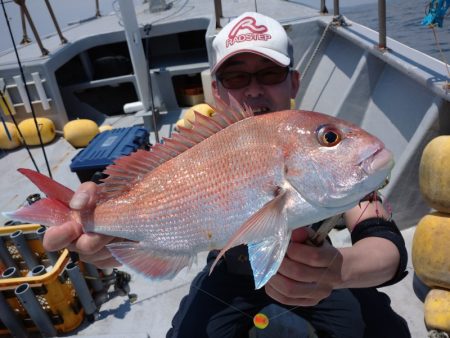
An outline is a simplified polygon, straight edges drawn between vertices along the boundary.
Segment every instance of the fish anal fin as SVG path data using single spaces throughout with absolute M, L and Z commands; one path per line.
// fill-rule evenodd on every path
M 287 216 L 285 208 L 285 202 L 287 194 L 287 190 L 280 189 L 278 195 L 273 199 L 267 203 L 241 226 L 237 232 L 232 237 L 222 249 L 211 267 L 210 274 L 219 260 L 225 253 L 229 249 L 240 244 L 255 243 L 255 239 L 267 239 L 268 243 L 275 238 L 281 237 L 289 237 L 287 234 Z M 260 270 L 258 265 L 258 270 Z
M 180 271 L 185 267 L 191 265 L 194 258 L 194 256 L 188 255 L 177 255 L 166 252 L 160 252 L 147 247 L 144 242 L 117 242 L 106 245 L 113 256 L 120 262 L 128 266 L 135 271 L 153 280 L 165 280 L 172 279 Z

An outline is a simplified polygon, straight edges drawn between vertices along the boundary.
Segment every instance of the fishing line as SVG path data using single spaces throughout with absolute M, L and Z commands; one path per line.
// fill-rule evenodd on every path
M 6 98 L 3 93 L 3 90 L 0 90 L 0 94 L 2 101 L 7 109 L 10 116 L 17 130 L 22 141 L 34 166 L 36 170 L 36 171 L 40 172 L 29 147 L 22 133 L 12 112 L 6 99 Z M 7 130 L 6 126 L 5 124 L 5 127 Z
M 27 97 L 30 105 L 31 111 L 35 125 L 39 141 L 47 168 L 50 179 L 52 175 L 50 167 L 44 147 L 40 130 L 35 113 L 26 81 L 24 72 L 20 58 L 17 49 L 14 39 L 12 31 L 4 3 L 4 0 L 0 0 L 2 5 L 3 11 L 10 36 L 13 46 L 16 57 L 19 67 L 22 80 L 23 81 Z M 37 171 L 40 172 L 36 165 L 37 164 L 33 161 Z

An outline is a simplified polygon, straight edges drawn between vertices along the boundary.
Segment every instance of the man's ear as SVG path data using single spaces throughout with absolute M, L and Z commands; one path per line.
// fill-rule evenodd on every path
M 297 94 L 300 87 L 300 74 L 297 70 L 293 70 L 291 73 L 291 87 L 292 95 L 294 98 Z
M 212 93 L 214 97 L 215 101 L 216 100 L 219 98 L 220 98 L 218 86 L 218 84 L 216 80 L 212 80 L 211 85 L 212 89 Z

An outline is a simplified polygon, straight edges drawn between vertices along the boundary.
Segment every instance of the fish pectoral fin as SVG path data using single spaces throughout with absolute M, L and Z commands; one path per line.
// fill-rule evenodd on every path
M 273 240 L 273 237 L 279 238 L 281 233 L 285 234 L 283 238 L 287 237 L 288 243 L 290 236 L 287 235 L 287 216 L 285 208 L 285 203 L 287 192 L 286 190 L 280 189 L 279 194 L 274 199 L 267 203 L 243 224 L 222 249 L 212 265 L 210 270 L 210 274 L 219 260 L 225 253 L 228 249 L 241 244 L 254 243 L 255 239 L 272 238 L 267 240 Z
M 185 267 L 191 265 L 193 260 L 194 256 L 190 255 L 177 255 L 170 252 L 165 252 L 152 249 L 146 246 L 144 242 L 118 242 L 108 244 L 107 247 L 113 256 L 115 258 L 120 262 L 130 267 L 135 271 L 144 275 L 154 280 L 172 279 L 180 271 Z
M 251 243 L 248 245 L 249 259 L 253 272 L 255 285 L 255 289 L 258 289 L 264 286 L 273 275 L 277 272 L 284 257 L 288 246 L 289 245 L 291 232 L 287 230 L 287 222 L 283 229 L 279 229 L 280 231 L 275 235 L 268 238 L 263 241 L 255 243 Z

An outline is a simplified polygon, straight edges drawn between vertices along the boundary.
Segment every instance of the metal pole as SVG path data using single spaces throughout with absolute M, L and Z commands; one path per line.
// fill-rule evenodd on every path
M 328 10 L 326 6 L 326 2 L 325 0 L 321 0 L 320 11 L 321 14 L 327 14 L 328 12 Z
M 66 266 L 65 270 L 68 274 L 71 281 L 76 291 L 78 297 L 85 311 L 86 315 L 92 315 L 97 311 L 97 307 L 93 298 L 89 290 L 86 282 L 78 266 L 73 262 L 69 262 Z
M 27 311 L 30 317 L 36 325 L 40 332 L 45 335 L 50 336 L 56 336 L 57 332 L 48 314 L 44 310 L 37 299 L 29 284 L 24 282 L 15 289 L 15 293 L 20 302 Z
M 9 236 L 15 245 L 17 249 L 26 263 L 30 271 L 31 270 L 36 266 L 40 264 L 39 263 L 36 257 L 33 252 L 32 252 L 28 246 L 25 236 L 22 230 L 18 230 L 13 233 Z
M 51 17 L 53 22 L 56 29 L 62 45 L 68 42 L 66 38 L 63 36 L 60 28 L 55 15 L 54 14 L 53 10 L 50 3 L 49 4 L 49 0 L 45 0 L 45 2 Z
M 95 15 L 97 18 L 101 16 L 100 10 L 99 7 L 99 0 L 96 0 L 96 11 Z
M 21 44 L 27 44 L 31 42 L 31 40 L 28 35 L 27 32 L 25 17 L 22 7 L 21 6 L 20 10 L 22 27 L 23 37 L 20 43 Z
M 216 28 L 221 28 L 221 26 L 220 19 L 221 19 L 223 15 L 222 6 L 221 0 L 214 0 L 215 13 L 216 23 Z
M 338 16 L 340 15 L 339 10 L 339 0 L 334 0 L 334 16 Z
M 149 112 L 152 105 L 150 94 L 149 81 L 151 80 L 149 76 L 149 70 L 147 66 L 147 62 L 142 43 L 142 39 L 139 26 L 138 25 L 134 6 L 133 2 L 128 0 L 118 0 L 128 47 L 131 59 L 139 98 L 143 105 L 144 112 Z M 154 122 L 153 128 L 156 136 L 157 132 L 157 127 Z M 151 114 L 155 114 L 154 110 Z
M 43 56 L 49 55 L 49 51 L 46 49 L 44 47 L 41 40 L 36 28 L 30 15 L 25 4 L 25 0 L 14 0 L 21 8 L 26 17 L 36 39 L 36 41 L 40 49 Z
M 383 50 L 387 48 L 386 41 L 386 1 L 384 0 L 379 0 L 378 3 L 378 10 L 379 30 L 379 43 L 378 47 Z

